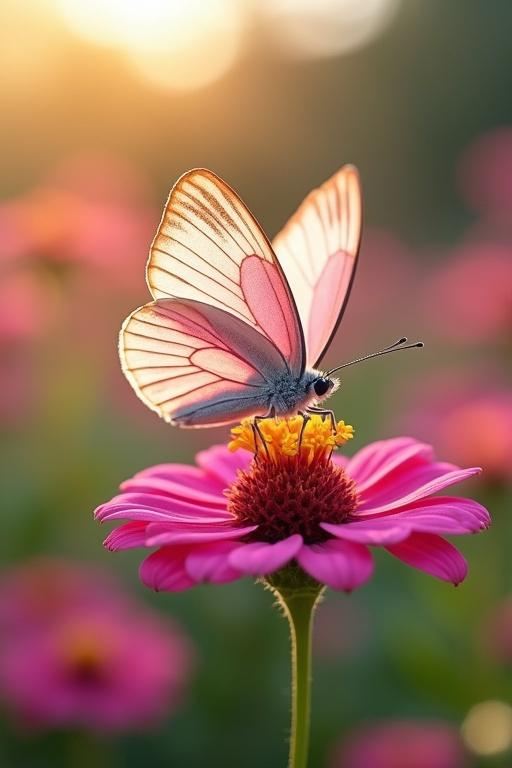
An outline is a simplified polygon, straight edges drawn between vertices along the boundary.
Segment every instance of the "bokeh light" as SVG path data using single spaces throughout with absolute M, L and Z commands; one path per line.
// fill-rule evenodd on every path
M 265 4 L 270 24 L 277 39 L 291 52 L 299 56 L 310 57 L 332 56 L 358 49 L 371 42 L 383 31 L 393 18 L 400 4 L 400 0 L 334 0 L 266 0 Z
M 461 730 L 464 741 L 468 748 L 477 755 L 489 757 L 503 753 L 511 749 L 512 745 L 512 707 L 507 703 L 497 700 L 488 700 L 475 705 L 469 712 L 464 721 Z
M 95 0 L 85 3 L 80 0 L 56 0 L 57 6 L 65 20 L 76 34 L 93 43 L 119 49 L 126 54 L 138 73 L 157 85 L 180 89 L 196 88 L 211 83 L 227 71 L 235 60 L 239 48 L 243 16 L 243 5 L 233 0 L 148 0 L 142 3 L 119 0 Z

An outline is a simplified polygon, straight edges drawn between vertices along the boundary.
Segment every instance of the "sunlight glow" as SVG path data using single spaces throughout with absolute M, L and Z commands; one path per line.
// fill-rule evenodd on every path
M 512 707 L 506 703 L 496 700 L 488 700 L 475 705 L 469 712 L 462 725 L 461 732 L 466 746 L 474 753 L 480 756 L 492 756 L 500 754 L 511 749 L 512 745 Z
M 266 0 L 266 10 L 275 35 L 288 50 L 297 55 L 307 57 L 333 56 L 360 48 L 372 41 L 381 33 L 392 19 L 400 5 L 401 0 L 312 0 Z
M 198 87 L 218 79 L 230 68 L 239 50 L 243 19 L 241 9 L 244 5 L 232 0 L 134 0 L 55 0 L 64 20 L 75 33 L 90 42 L 123 50 L 139 74 L 157 85 L 181 89 Z

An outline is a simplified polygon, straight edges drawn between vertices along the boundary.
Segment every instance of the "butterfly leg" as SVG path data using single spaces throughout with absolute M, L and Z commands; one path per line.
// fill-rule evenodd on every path
M 303 421 L 300 432 L 298 442 L 298 448 L 300 451 L 301 445 L 302 447 L 302 442 L 304 431 L 307 424 L 311 417 L 310 416 L 307 412 L 299 411 L 299 415 L 302 416 Z
M 315 406 L 311 406 L 306 410 L 311 414 L 315 414 L 330 418 L 332 430 L 334 434 L 336 431 L 336 420 L 335 416 L 334 411 L 327 409 L 316 408 Z
M 253 419 L 252 428 L 254 437 L 255 447 L 255 458 L 257 458 L 259 450 L 258 441 L 258 436 L 260 441 L 264 448 L 268 459 L 269 455 L 268 447 L 263 435 L 259 426 L 259 422 L 269 418 L 274 418 L 276 414 L 275 408 L 272 406 L 267 414 L 260 416 L 255 416 Z
M 268 458 L 269 453 L 268 451 L 268 447 L 262 435 L 258 425 L 254 421 L 251 425 L 252 429 L 255 449 L 254 454 L 255 461 L 258 459 L 260 450 L 259 446 L 260 442 L 261 442 L 265 450 Z

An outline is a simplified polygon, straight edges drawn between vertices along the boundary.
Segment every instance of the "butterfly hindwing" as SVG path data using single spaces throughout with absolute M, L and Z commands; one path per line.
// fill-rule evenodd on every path
M 264 414 L 268 409 L 268 384 L 288 370 L 286 364 L 278 350 L 265 336 L 245 322 L 217 307 L 193 300 L 159 299 L 136 310 L 124 323 L 120 337 L 120 354 L 124 372 L 140 398 L 166 420 L 184 426 L 210 426 L 233 422 L 255 413 Z
M 273 242 L 273 246 L 294 297 L 304 332 L 308 365 L 317 367 L 337 328 L 347 303 L 355 272 L 359 248 L 362 223 L 362 200 L 359 176 L 354 166 L 345 166 L 318 189 L 312 191 Z

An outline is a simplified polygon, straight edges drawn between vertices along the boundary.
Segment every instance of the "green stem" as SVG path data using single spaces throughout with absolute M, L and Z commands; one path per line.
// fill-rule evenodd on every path
M 274 579 L 269 585 L 278 599 L 289 622 L 291 642 L 292 698 L 290 745 L 288 768 L 307 768 L 310 724 L 312 641 L 312 632 L 314 609 L 322 594 L 324 588 L 312 580 L 297 586 L 276 584 Z

